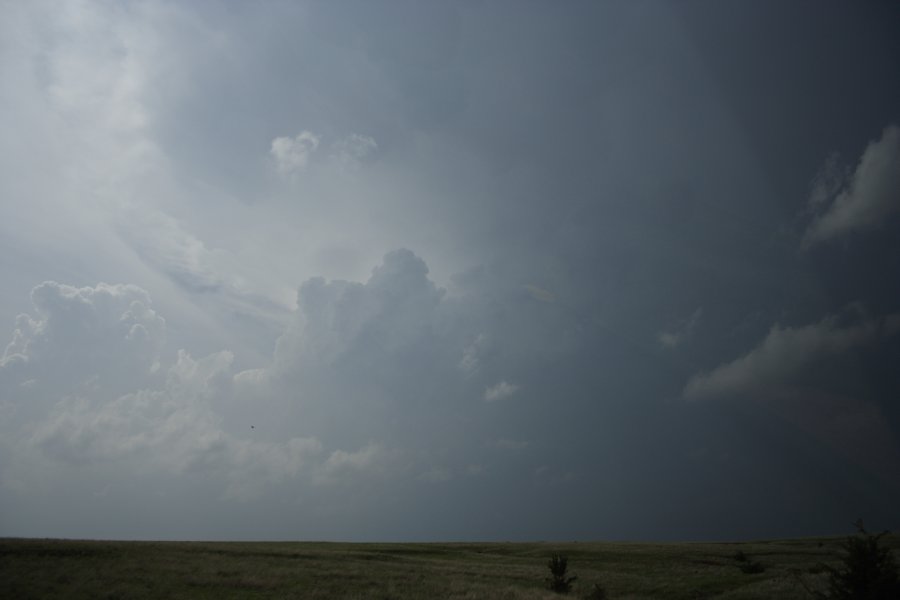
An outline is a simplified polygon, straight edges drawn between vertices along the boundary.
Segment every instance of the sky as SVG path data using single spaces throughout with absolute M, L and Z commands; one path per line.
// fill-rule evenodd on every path
M 728 540 L 851 533 L 858 516 L 873 530 L 900 528 L 900 27 L 900 4 L 893 2 L 367 2 L 93 2 L 0 2 L 0 451 L 0 536 L 143 539 L 424 541 L 455 540 Z

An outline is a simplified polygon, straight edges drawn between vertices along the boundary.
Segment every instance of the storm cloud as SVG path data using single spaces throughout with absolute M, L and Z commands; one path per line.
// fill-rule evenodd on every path
M 900 264 L 897 230 L 900 83 L 884 74 L 900 72 L 897 6 L 806 3 L 589 3 L 559 7 L 513 3 L 183 3 L 151 2 L 6 3 L 0 10 L 0 278 L 0 535 L 57 537 L 412 540 L 461 539 L 686 539 L 818 535 L 841 531 L 858 515 L 876 527 L 896 527 L 898 435 Z

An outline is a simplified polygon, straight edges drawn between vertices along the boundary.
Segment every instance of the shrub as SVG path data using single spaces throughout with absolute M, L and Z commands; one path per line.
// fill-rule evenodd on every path
M 765 568 L 759 561 L 751 560 L 743 551 L 739 550 L 731 557 L 737 562 L 741 564 L 737 565 L 744 574 L 755 574 L 764 572 Z
M 858 535 L 849 537 L 841 545 L 844 551 L 843 568 L 824 567 L 829 574 L 828 594 L 821 597 L 839 600 L 895 600 L 900 597 L 900 576 L 897 565 L 889 549 L 879 545 L 880 539 L 889 532 L 885 531 L 875 536 L 864 529 L 862 520 L 857 520 Z
M 557 554 L 552 556 L 548 562 L 548 567 L 551 572 L 551 577 L 546 579 L 549 589 L 558 593 L 568 593 L 571 589 L 571 585 L 577 578 L 577 576 L 566 577 L 567 565 L 567 556 Z
M 742 572 L 746 574 L 756 574 L 761 573 L 765 571 L 765 567 L 758 561 L 748 560 L 747 562 L 743 562 L 739 567 Z

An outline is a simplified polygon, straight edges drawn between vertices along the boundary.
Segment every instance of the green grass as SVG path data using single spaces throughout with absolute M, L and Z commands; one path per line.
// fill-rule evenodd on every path
M 579 576 L 570 599 L 586 594 L 595 582 L 603 584 L 612 599 L 792 599 L 809 597 L 799 579 L 813 589 L 823 589 L 825 577 L 820 564 L 839 565 L 841 537 L 740 543 L 478 543 L 382 544 L 249 542 L 130 542 L 0 539 L 0 598 L 133 599 L 177 598 L 445 599 L 562 598 L 544 588 L 549 555 L 559 552 L 568 556 L 570 573 Z M 738 549 L 765 568 L 762 573 L 744 574 L 735 558 Z M 881 540 L 899 555 L 900 538 L 892 535 Z

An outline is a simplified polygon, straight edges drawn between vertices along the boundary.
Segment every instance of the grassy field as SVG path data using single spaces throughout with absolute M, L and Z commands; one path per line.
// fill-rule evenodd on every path
M 826 579 L 820 564 L 840 564 L 840 537 L 739 543 L 475 543 L 383 544 L 244 542 L 131 542 L 0 539 L 0 598 L 133 599 L 179 598 L 454 599 L 563 598 L 545 589 L 548 557 L 557 552 L 568 556 L 570 573 L 579 576 L 569 598 L 585 598 L 595 582 L 603 585 L 611 599 L 789 599 L 810 597 L 801 583 L 820 590 Z M 758 573 L 744 573 L 740 566 L 756 560 L 765 569 Z M 900 557 L 900 537 L 892 536 L 882 540 Z M 734 557 L 739 550 L 750 560 L 741 562 Z

